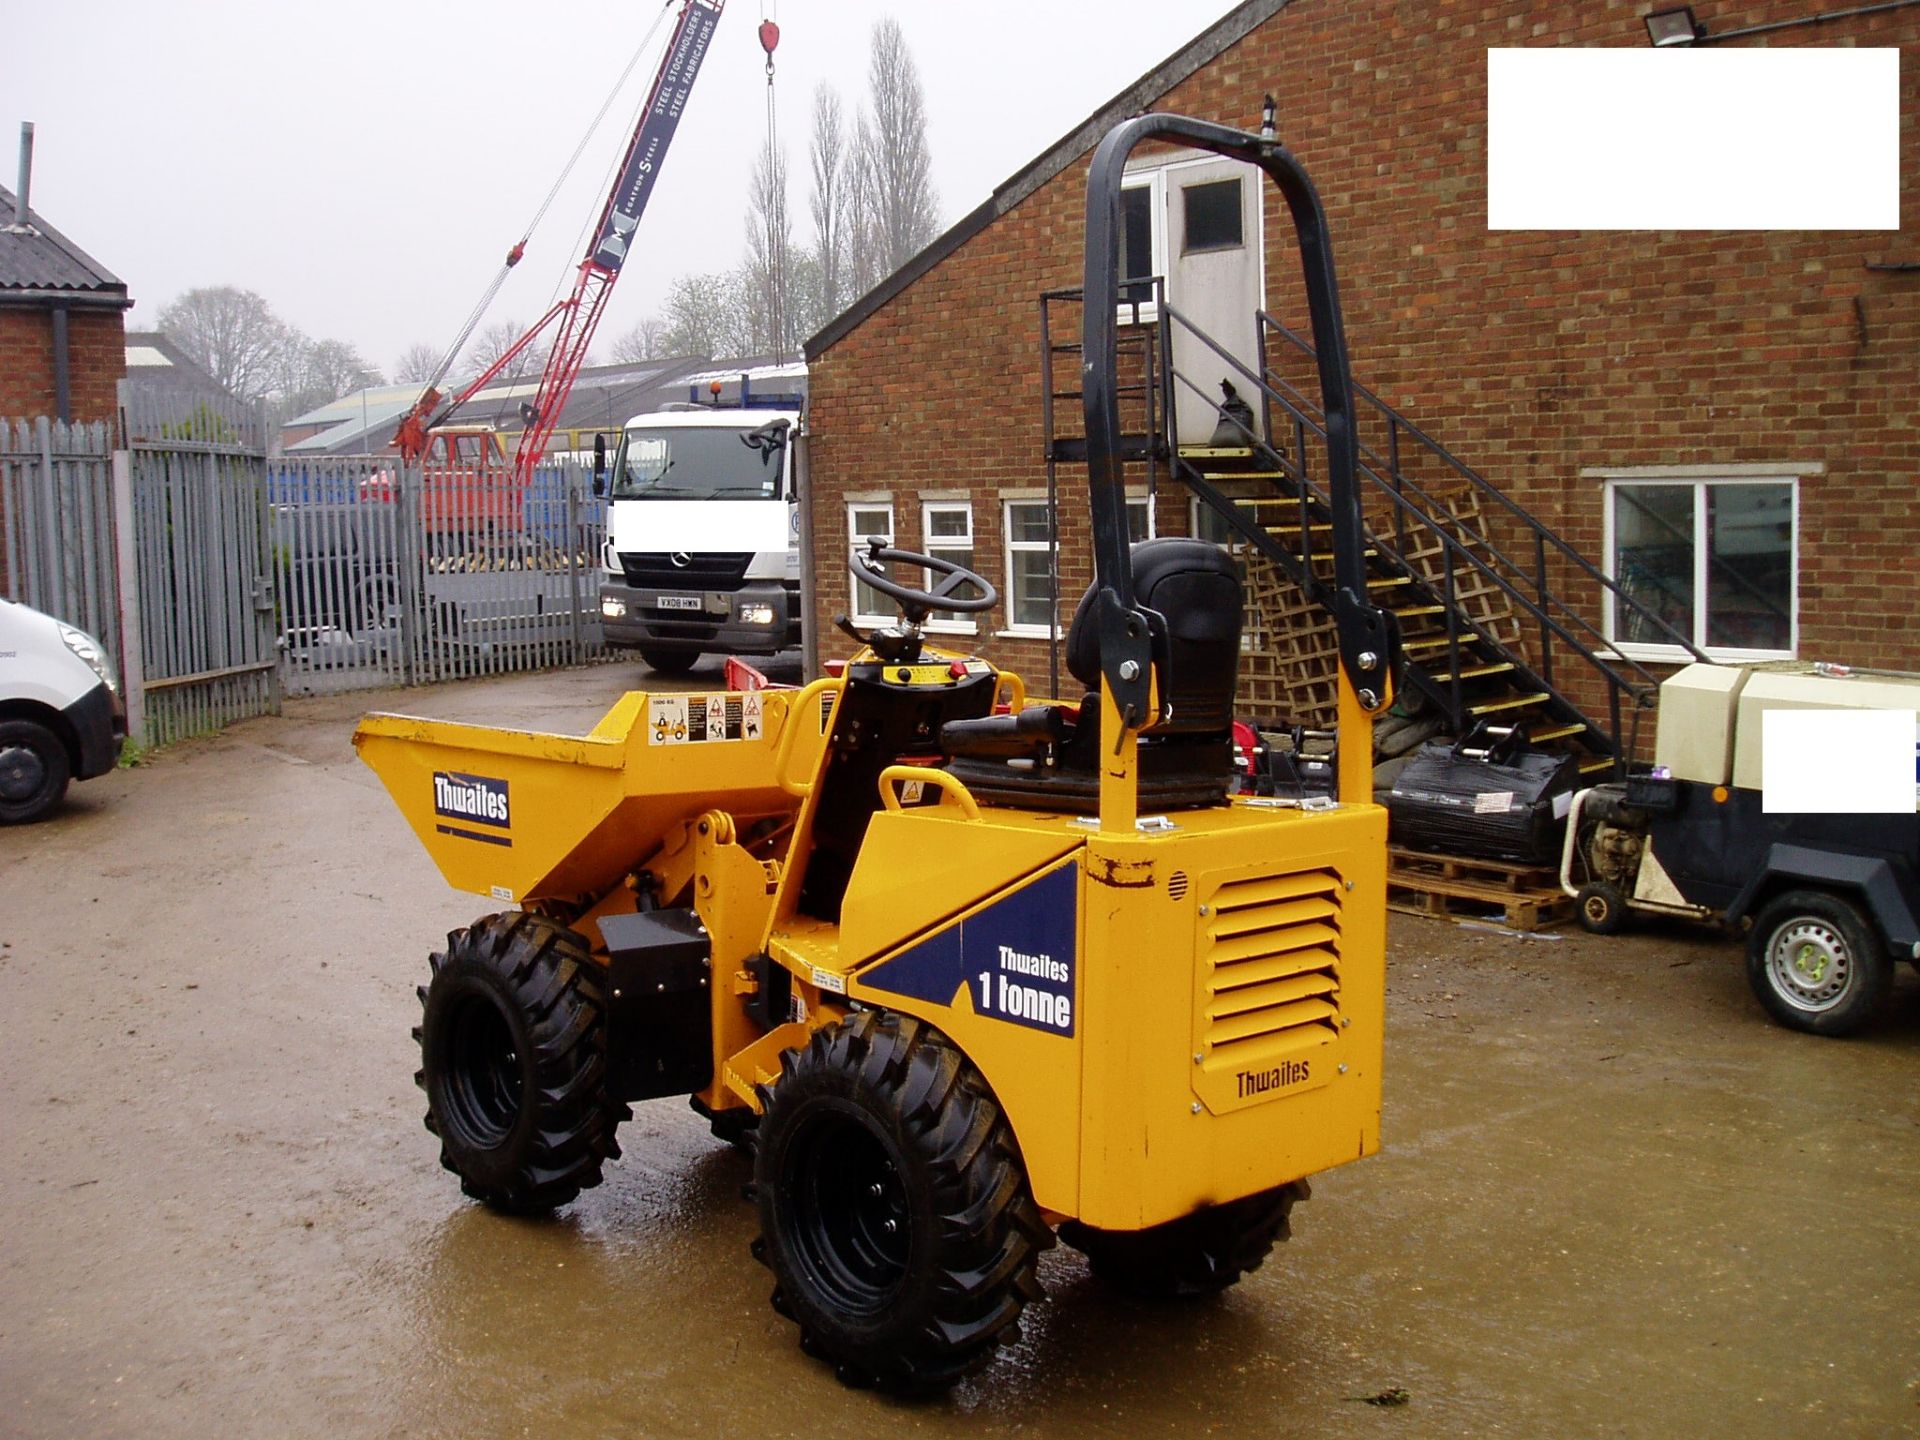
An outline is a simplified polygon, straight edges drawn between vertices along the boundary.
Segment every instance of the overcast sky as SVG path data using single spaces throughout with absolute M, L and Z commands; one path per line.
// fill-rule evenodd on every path
M 347 339 L 385 369 L 414 341 L 444 347 L 543 197 L 623 66 L 664 5 L 658 0 L 459 0 L 0 0 L 0 183 L 14 186 L 19 121 L 37 123 L 32 207 L 126 282 L 137 303 L 129 325 L 150 325 L 165 302 L 191 286 L 232 284 L 260 291 L 281 316 L 316 338 Z M 812 90 L 823 79 L 838 86 L 850 110 L 864 95 L 869 29 L 884 14 L 899 20 L 924 81 L 942 226 L 958 218 L 1105 100 L 1234 7 L 1234 0 L 765 0 L 730 0 L 595 348 L 655 311 L 675 275 L 730 267 L 742 255 L 747 177 L 764 129 L 764 67 L 756 30 L 763 13 L 779 21 L 778 122 L 792 172 L 796 240 L 810 240 L 804 179 Z M 531 322 L 570 279 L 652 67 L 649 57 L 595 139 L 489 317 Z

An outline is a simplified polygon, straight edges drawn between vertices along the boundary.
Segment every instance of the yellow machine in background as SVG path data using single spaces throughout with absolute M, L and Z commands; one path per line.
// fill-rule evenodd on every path
M 512 1212 L 549 1210 L 598 1182 L 630 1100 L 685 1094 L 725 1138 L 752 1141 L 760 1257 L 776 1274 L 775 1306 L 848 1381 L 908 1390 L 943 1385 L 985 1361 L 1038 1290 L 1036 1259 L 1058 1231 L 1110 1282 L 1141 1293 L 1206 1293 L 1234 1283 L 1283 1238 L 1307 1177 L 1377 1149 L 1381 1090 L 1386 814 L 1371 802 L 1371 714 L 1390 702 L 1392 627 L 1364 599 L 1344 342 L 1319 201 L 1292 157 L 1268 139 L 1167 115 L 1126 123 L 1102 143 L 1091 178 L 1088 296 L 1087 391 L 1096 579 L 1068 635 L 1068 666 L 1089 691 L 1079 706 L 1029 698 L 1018 676 L 925 645 L 919 626 L 933 610 L 984 611 L 998 600 L 989 582 L 944 560 L 873 546 L 852 561 L 862 581 L 900 601 L 904 622 L 871 634 L 842 677 L 788 692 L 629 695 L 586 737 L 550 736 L 370 715 L 355 740 L 451 883 L 515 906 L 455 934 L 434 960 L 420 1032 L 429 1127 L 470 1195 Z M 1342 658 L 1340 800 L 1320 808 L 1228 794 L 1242 588 L 1227 552 L 1190 539 L 1126 544 L 1113 377 L 1118 191 L 1125 155 L 1146 138 L 1184 143 L 1260 164 L 1279 184 L 1299 227 L 1327 409 Z M 894 564 L 945 577 L 929 590 L 898 584 Z

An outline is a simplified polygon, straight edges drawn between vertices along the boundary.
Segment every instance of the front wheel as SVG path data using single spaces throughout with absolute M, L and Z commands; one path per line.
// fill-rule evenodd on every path
M 26 720 L 0 720 L 0 824 L 28 823 L 39 820 L 51 812 L 63 798 L 70 780 L 70 762 L 65 746 L 52 731 L 35 722 Z
M 1892 963 L 1871 925 L 1852 903 L 1828 892 L 1803 890 L 1787 892 L 1767 904 L 1756 918 L 1748 942 L 1747 978 L 1758 1000 L 1778 1023 L 1808 1033 L 1826 1036 L 1847 1035 L 1867 1023 L 1891 987 Z
M 460 1176 L 465 1193 L 501 1211 L 523 1215 L 549 1211 L 599 1183 L 604 1161 L 618 1156 L 615 1127 L 631 1113 L 608 1092 L 604 986 L 584 939 L 572 930 L 533 914 L 514 912 L 490 916 L 449 935 L 446 951 L 431 956 L 432 981 L 418 990 L 425 1013 L 413 1036 L 421 1045 L 422 1067 L 415 1077 L 427 1094 L 426 1129 L 440 1137 L 442 1164 Z
M 1145 1298 L 1201 1297 L 1224 1291 L 1263 1263 L 1275 1244 L 1290 1237 L 1290 1214 L 1295 1204 L 1310 1197 L 1310 1187 L 1304 1179 L 1139 1231 L 1107 1231 L 1071 1222 L 1061 1228 L 1062 1239 L 1086 1255 L 1095 1278 L 1123 1292 Z
M 1625 903 L 1619 890 L 1606 881 L 1595 881 L 1581 887 L 1576 895 L 1576 915 L 1582 927 L 1593 934 L 1608 935 L 1616 933 L 1622 928 L 1625 918 Z
M 986 1363 L 997 1346 L 1014 1335 L 1023 1304 L 1040 1296 L 1036 1259 L 1053 1237 L 1032 1199 L 1012 1131 L 978 1071 L 944 1037 L 915 1019 L 885 1011 L 862 1011 L 815 1033 L 805 1048 L 782 1055 L 782 1074 L 764 1095 L 754 1167 L 761 1230 L 752 1252 L 775 1273 L 774 1308 L 800 1326 L 802 1348 L 834 1364 L 842 1382 L 908 1392 L 943 1388 Z
M 685 676 L 692 670 L 700 659 L 700 653 L 695 651 L 670 650 L 651 647 L 641 647 L 639 652 L 642 659 L 654 673 L 669 677 Z

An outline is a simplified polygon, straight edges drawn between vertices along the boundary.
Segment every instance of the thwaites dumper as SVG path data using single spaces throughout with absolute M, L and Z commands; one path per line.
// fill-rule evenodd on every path
M 627 695 L 588 736 L 568 738 L 371 715 L 355 739 L 451 883 L 515 905 L 450 936 L 420 994 L 426 1120 L 468 1193 L 505 1211 L 546 1211 L 598 1182 L 629 1101 L 685 1094 L 721 1136 L 750 1144 L 761 1233 L 752 1251 L 775 1273 L 774 1305 L 846 1381 L 913 1390 L 943 1385 L 985 1361 L 1038 1292 L 1036 1258 L 1060 1234 L 1114 1285 L 1155 1294 L 1218 1291 L 1261 1263 L 1315 1174 L 1376 1150 L 1381 1092 L 1386 814 L 1371 802 L 1371 714 L 1390 702 L 1391 621 L 1365 603 L 1344 341 L 1324 216 L 1305 171 L 1272 138 L 1151 114 L 1106 136 L 1092 164 L 1087 251 L 1086 399 L 1095 575 L 1068 635 L 1069 668 L 1090 692 L 1077 707 L 1029 697 L 1018 675 L 925 645 L 919 625 L 932 610 L 981 611 L 997 601 L 989 582 L 940 558 L 874 547 L 853 557 L 860 579 L 901 602 L 904 621 L 870 634 L 841 677 L 787 692 Z M 1226 552 L 1195 540 L 1126 541 L 1116 399 L 1116 233 L 1124 159 L 1145 139 L 1184 144 L 1255 163 L 1280 187 L 1298 231 L 1329 433 L 1341 645 L 1339 800 L 1321 809 L 1228 795 L 1242 588 Z M 940 578 L 917 590 L 893 578 L 895 563 Z

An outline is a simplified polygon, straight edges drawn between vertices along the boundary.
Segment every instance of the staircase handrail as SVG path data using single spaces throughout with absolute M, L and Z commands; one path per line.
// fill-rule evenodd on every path
M 1664 631 L 1696 661 L 1708 662 L 1708 655 L 1666 621 L 1626 594 L 1617 583 L 1557 534 L 1546 527 L 1497 486 L 1448 451 L 1443 445 L 1372 391 L 1355 382 L 1355 394 L 1481 492 L 1509 511 L 1514 517 L 1622 603 Z M 1266 311 L 1257 311 L 1257 322 L 1309 356 L 1315 354 L 1312 342 Z M 1617 653 L 1618 641 L 1601 635 Z
M 1589 648 L 1522 593 L 1515 583 L 1451 537 L 1431 512 L 1409 501 L 1402 486 L 1411 487 L 1423 500 L 1434 501 L 1417 481 L 1399 474 L 1400 484 L 1391 484 L 1356 457 L 1356 472 L 1372 482 L 1384 495 L 1448 544 L 1455 546 L 1487 578 L 1533 614 L 1615 685 L 1638 694 L 1638 689 L 1616 673 L 1608 660 Z M 1251 369 L 1169 304 L 1162 312 L 1185 328 L 1298 421 L 1324 440 L 1324 429 L 1315 418 Z M 1612 658 L 1630 668 L 1647 689 L 1657 691 L 1659 681 L 1639 663 L 1619 652 L 1616 643 L 1555 595 L 1553 603 L 1572 621 L 1606 646 Z M 1522 568 L 1481 531 L 1473 530 L 1474 537 L 1500 562 L 1516 573 Z M 1249 438 L 1273 460 L 1282 458 L 1250 431 Z M 1206 394 L 1189 376 L 1175 372 L 1175 377 L 1199 393 Z M 1320 493 L 1305 476 L 1303 464 L 1299 478 L 1321 500 Z M 1522 510 L 1519 514 L 1537 529 L 1542 527 Z M 1657 623 L 1665 626 L 1659 617 L 1646 612 Z M 1447 512 L 1456 526 L 1464 523 Z M 1540 586 L 1542 602 L 1549 592 Z M 1645 609 L 1632 601 L 1636 610 Z

